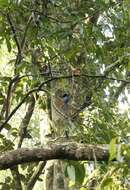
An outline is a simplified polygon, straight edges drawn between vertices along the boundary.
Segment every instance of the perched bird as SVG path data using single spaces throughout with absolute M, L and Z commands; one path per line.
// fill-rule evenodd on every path
M 54 106 L 57 111 L 65 116 L 68 115 L 69 115 L 69 110 L 70 104 L 69 106 L 70 102 L 70 94 L 69 93 L 62 90 L 58 89 L 55 94 L 54 102 Z
M 65 93 L 62 95 L 63 103 L 64 103 L 63 106 L 63 110 L 66 114 L 68 110 L 68 103 L 70 99 L 70 98 L 69 94 Z
M 64 104 L 68 104 L 70 98 L 69 94 L 65 93 L 62 95 L 62 96 L 64 103 Z

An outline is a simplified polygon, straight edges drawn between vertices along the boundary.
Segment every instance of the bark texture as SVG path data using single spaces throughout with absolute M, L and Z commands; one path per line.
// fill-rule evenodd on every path
M 9 151 L 5 153 L 3 153 L 0 157 L 0 169 L 5 169 L 10 168 L 16 165 L 25 163 L 29 162 L 33 162 L 51 160 L 55 159 L 66 160 L 64 159 L 71 160 L 85 160 L 94 161 L 96 157 L 97 162 L 98 161 L 107 161 L 109 157 L 109 154 L 108 145 L 91 145 L 76 143 L 69 142 L 67 143 L 52 143 L 54 144 L 47 145 L 43 148 L 35 148 L 33 149 L 23 148 L 15 150 Z

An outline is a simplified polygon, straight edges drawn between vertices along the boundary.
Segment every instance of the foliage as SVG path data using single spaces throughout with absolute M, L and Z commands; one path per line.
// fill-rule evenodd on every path
M 78 163 L 72 162 L 67 165 L 65 173 L 72 183 L 70 189 L 74 188 L 86 189 L 90 185 L 91 179 L 96 181 L 97 188 L 106 190 L 115 189 L 123 189 L 127 188 L 128 182 L 128 169 L 129 148 L 124 146 L 124 143 L 128 144 L 127 133 L 129 133 L 129 93 L 130 83 L 129 79 L 130 71 L 130 43 L 129 39 L 130 35 L 129 25 L 130 21 L 130 2 L 127 0 L 94 0 L 90 1 L 82 0 L 49 0 L 11 0 L 0 0 L 0 66 L 0 108 L 1 112 L 0 117 L 1 128 L 0 141 L 1 152 L 16 148 L 21 134 L 19 127 L 23 121 L 23 113 L 29 105 L 31 100 L 29 94 L 33 95 L 36 103 L 34 111 L 26 133 L 26 139 L 24 135 L 23 145 L 33 147 L 40 144 L 39 135 L 39 124 L 43 109 L 45 111 L 49 110 L 48 103 L 48 98 L 53 95 L 50 88 L 51 80 L 59 81 L 65 91 L 71 89 L 74 102 L 73 107 L 75 108 L 72 116 L 79 116 L 74 118 L 76 127 L 75 134 L 76 141 L 85 143 L 104 144 L 110 144 L 110 159 L 108 164 L 104 163 L 96 163 L 96 157 L 92 174 L 86 172 L 88 167 L 84 168 L 86 163 Z M 34 164 L 27 167 L 21 166 L 20 170 L 22 183 L 26 184 L 35 168 Z M 14 188 L 13 180 L 9 172 L 4 181 L 0 183 L 2 189 L 6 188 L 10 189 Z M 112 162 L 118 152 L 115 151 L 116 142 L 123 144 L 120 159 L 118 164 Z M 126 110 L 119 109 L 119 105 L 126 106 Z M 42 88 L 38 88 L 44 81 Z M 16 110 L 17 105 L 21 105 Z

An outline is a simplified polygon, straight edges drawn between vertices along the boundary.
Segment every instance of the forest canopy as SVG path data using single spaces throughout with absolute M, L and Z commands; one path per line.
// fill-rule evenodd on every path
M 16 189 L 20 190 L 24 189 L 65 190 L 89 190 L 93 189 L 102 190 L 115 190 L 119 189 L 124 190 L 130 187 L 129 165 L 130 151 L 129 147 L 130 127 L 129 119 L 130 115 L 130 25 L 130 4 L 129 0 L 31 0 L 0 0 L 0 149 L 1 153 L 0 158 L 0 169 L 10 169 L 5 171 L 1 170 L 0 177 L 0 189 Z

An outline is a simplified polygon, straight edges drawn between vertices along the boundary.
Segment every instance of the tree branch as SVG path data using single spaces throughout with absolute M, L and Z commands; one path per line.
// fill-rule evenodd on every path
M 18 39 L 16 34 L 16 30 L 13 23 L 11 19 L 11 17 L 9 13 L 7 13 L 7 19 L 11 28 L 14 38 L 18 51 L 19 55 L 21 52 L 21 48 L 20 43 Z
M 108 146 L 106 145 L 91 145 L 76 143 L 68 142 L 66 143 L 58 143 L 60 144 L 53 143 L 55 144 L 48 145 L 43 148 L 35 148 L 33 149 L 23 148 L 15 150 L 9 151 L 5 153 L 0 156 L 0 169 L 5 169 L 10 168 L 19 164 L 22 164 L 30 162 L 46 161 L 47 160 L 56 159 L 79 160 L 87 160 L 91 161 L 95 160 L 95 156 L 97 161 L 108 161 L 109 155 Z
M 15 189 L 20 190 L 22 190 L 22 187 L 20 175 L 19 171 L 18 166 L 14 166 L 16 167 L 12 167 L 11 170 L 11 174 L 12 174 L 15 186 Z
M 31 94 L 30 100 L 28 104 L 28 108 L 26 113 L 20 125 L 20 138 L 18 144 L 18 148 L 20 148 L 22 144 L 23 140 L 27 134 L 27 128 L 29 123 L 34 110 L 35 104 L 35 99 L 33 95 Z
M 0 132 L 8 122 L 16 112 L 25 101 L 28 97 L 28 96 L 34 92 L 38 91 L 39 90 L 40 92 L 40 89 L 37 88 L 30 90 L 24 97 L 21 101 L 14 109 L 7 118 L 0 126 Z
M 37 168 L 31 177 L 27 185 L 27 190 L 32 190 L 37 180 L 41 174 L 46 164 L 46 162 L 40 162 Z
M 21 49 L 23 52 L 24 48 L 24 45 L 25 47 L 27 33 L 32 20 L 33 19 L 32 14 L 31 14 L 28 19 L 26 27 L 24 32 L 23 37 L 21 44 Z
M 5 118 L 7 118 L 9 114 L 10 110 L 11 97 L 12 93 L 13 84 L 18 81 L 19 81 L 19 79 L 18 75 L 17 75 L 13 77 L 10 81 L 8 86 L 7 95 L 5 103 Z
M 117 99 L 119 98 L 119 96 L 125 88 L 127 84 L 126 82 L 121 82 L 121 84 L 117 89 L 114 95 L 114 98 Z

